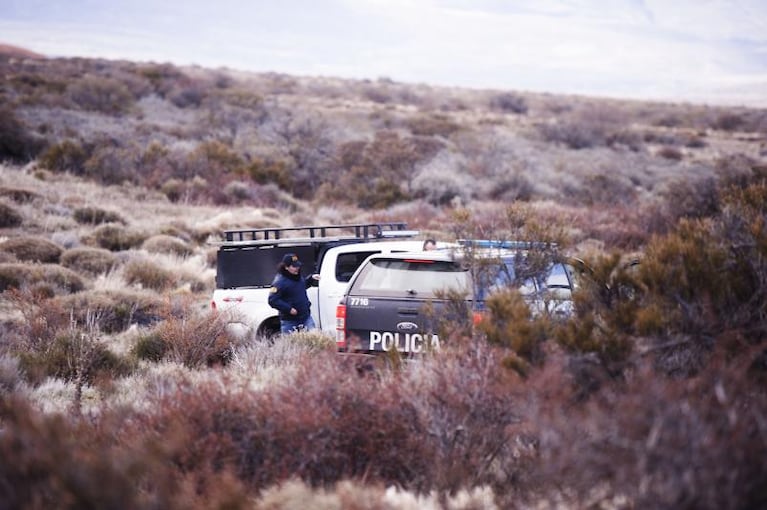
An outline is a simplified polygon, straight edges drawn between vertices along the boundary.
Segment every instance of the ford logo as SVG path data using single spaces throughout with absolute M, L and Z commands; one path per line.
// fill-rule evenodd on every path
M 416 330 L 418 329 L 418 325 L 412 322 L 401 322 L 396 325 L 398 331 L 411 331 Z

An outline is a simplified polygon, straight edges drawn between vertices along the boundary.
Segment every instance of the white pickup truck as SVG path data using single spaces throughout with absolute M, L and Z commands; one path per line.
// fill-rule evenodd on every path
M 227 230 L 218 244 L 216 285 L 211 304 L 213 309 L 227 314 L 231 329 L 240 334 L 274 335 L 280 332 L 278 312 L 268 305 L 268 295 L 279 262 L 286 253 L 295 253 L 303 263 L 302 272 L 304 276 L 314 273 L 320 274 L 319 286 L 307 288 L 307 293 L 312 305 L 311 313 L 317 327 L 332 335 L 336 334 L 336 309 L 354 272 L 371 255 L 382 253 L 410 252 L 422 250 L 422 241 L 416 240 L 417 231 L 406 230 L 405 222 L 366 224 L 310 226 L 237 230 Z

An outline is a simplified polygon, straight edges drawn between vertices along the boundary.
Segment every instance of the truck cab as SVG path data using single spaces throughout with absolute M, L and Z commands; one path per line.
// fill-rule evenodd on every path
M 241 334 L 253 333 L 260 336 L 270 336 L 280 332 L 278 312 L 267 304 L 268 294 L 279 262 L 286 253 L 295 253 L 303 263 L 302 275 L 320 274 L 318 286 L 307 288 L 307 294 L 312 304 L 311 313 L 318 328 L 330 334 L 335 335 L 336 307 L 356 269 L 370 256 L 376 254 L 415 251 L 421 248 L 423 242 L 415 239 L 419 232 L 408 230 L 404 222 L 342 225 L 331 225 L 235 230 L 224 231 L 223 240 L 218 243 L 216 284 L 211 303 L 212 308 L 228 315 L 230 329 Z

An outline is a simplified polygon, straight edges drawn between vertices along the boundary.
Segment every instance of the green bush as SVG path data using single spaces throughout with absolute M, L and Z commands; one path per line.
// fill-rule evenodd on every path
M 80 224 L 99 225 L 105 223 L 114 223 L 125 224 L 126 222 L 119 213 L 92 206 L 88 206 L 84 207 L 78 207 L 73 212 L 73 218 Z
M 14 208 L 4 202 L 0 202 L 0 228 L 14 228 L 20 226 L 23 221 L 23 216 Z
M 83 240 L 88 244 L 92 244 L 111 251 L 120 251 L 138 247 L 146 239 L 146 235 L 115 223 L 106 223 L 96 228 L 87 236 Z
M 489 342 L 510 348 L 519 358 L 524 359 L 527 363 L 540 364 L 543 360 L 543 344 L 550 336 L 550 327 L 546 320 L 540 319 L 533 320 L 530 309 L 521 294 L 513 289 L 496 292 L 485 301 L 489 313 L 478 325 L 480 331 L 484 332 Z
M 18 260 L 23 261 L 50 263 L 57 263 L 63 251 L 60 246 L 43 238 L 25 236 L 12 238 L 0 244 L 0 251 L 12 253 Z
M 118 259 L 113 253 L 108 250 L 99 248 L 79 247 L 66 250 L 61 257 L 61 265 L 76 271 L 93 275 L 97 275 L 105 273 L 114 268 L 118 263 Z

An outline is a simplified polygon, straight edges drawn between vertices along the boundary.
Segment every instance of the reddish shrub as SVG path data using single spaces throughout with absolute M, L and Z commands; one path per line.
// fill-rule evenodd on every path
M 699 377 L 688 380 L 669 380 L 643 365 L 623 388 L 612 384 L 586 403 L 570 407 L 557 398 L 542 399 L 540 394 L 531 397 L 542 404 L 530 424 L 540 440 L 540 462 L 536 464 L 537 474 L 548 492 L 563 487 L 576 493 L 580 501 L 599 499 L 605 501 L 622 499 L 628 508 L 696 508 L 705 509 L 762 507 L 767 501 L 766 481 L 767 473 L 763 459 L 767 452 L 767 400 L 763 391 L 755 389 L 754 382 L 746 376 L 746 365 L 728 367 L 714 363 Z M 549 375 L 540 378 L 538 390 L 551 397 L 557 394 L 546 389 L 567 383 L 554 374 L 559 368 L 551 366 Z
M 0 420 L 3 424 L 3 432 L 0 436 L 0 499 L 6 508 L 122 508 L 127 509 L 160 508 L 176 509 L 219 508 L 243 509 L 252 507 L 241 483 L 220 469 L 190 473 L 178 471 L 171 460 L 178 444 L 177 438 L 161 444 L 149 438 L 122 436 L 123 443 L 116 443 L 114 433 L 126 417 L 105 412 L 94 424 L 83 421 L 68 421 L 64 416 L 38 414 L 22 401 L 2 396 L 0 400 Z

